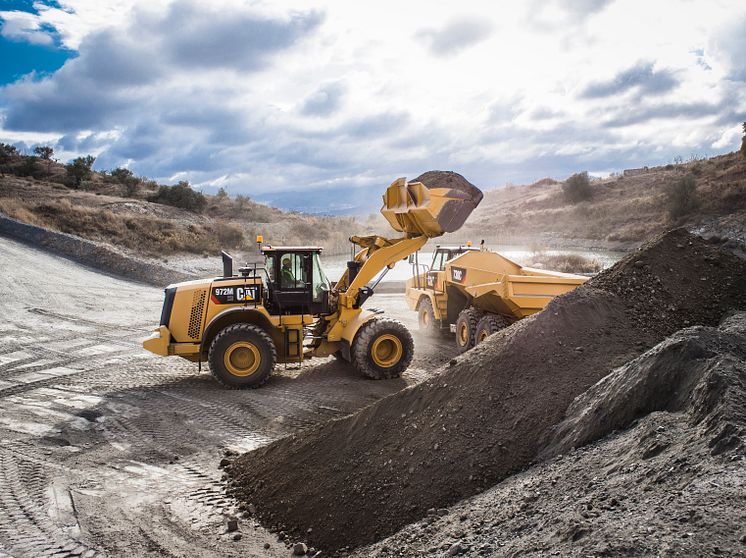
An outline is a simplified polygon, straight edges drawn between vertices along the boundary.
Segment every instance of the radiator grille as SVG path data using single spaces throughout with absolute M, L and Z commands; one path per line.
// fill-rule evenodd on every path
M 193 339 L 199 339 L 203 312 L 206 295 L 205 291 L 195 291 L 193 295 L 193 299 L 188 330 L 188 335 Z

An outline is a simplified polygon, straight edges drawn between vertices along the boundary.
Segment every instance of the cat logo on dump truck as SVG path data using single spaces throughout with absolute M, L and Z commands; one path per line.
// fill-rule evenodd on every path
M 215 304 L 231 304 L 257 300 L 257 286 L 229 286 L 225 287 L 215 287 L 212 289 L 211 302 Z
M 465 280 L 466 269 L 457 267 L 451 267 L 452 281 L 456 282 L 461 283 Z

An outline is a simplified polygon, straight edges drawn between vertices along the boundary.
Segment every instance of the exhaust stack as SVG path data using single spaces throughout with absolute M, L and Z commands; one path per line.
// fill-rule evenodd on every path
M 233 259 L 231 255 L 224 251 L 221 251 L 221 255 L 223 267 L 223 277 L 233 277 Z

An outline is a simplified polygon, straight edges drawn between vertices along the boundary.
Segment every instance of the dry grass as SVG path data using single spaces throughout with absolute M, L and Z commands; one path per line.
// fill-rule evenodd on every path
M 561 184 L 544 181 L 528 186 L 512 186 L 487 192 L 483 201 L 457 236 L 466 239 L 486 239 L 491 242 L 525 244 L 535 239 L 557 238 L 561 239 L 590 240 L 597 244 L 610 243 L 637 244 L 646 238 L 677 225 L 696 226 L 715 218 L 734 213 L 746 207 L 746 162 L 739 159 L 737 152 L 703 160 L 652 168 L 646 174 L 634 176 L 615 176 L 591 183 L 592 199 L 575 204 L 568 203 L 563 196 Z M 687 174 L 695 177 L 698 208 L 677 221 L 670 217 L 665 193 L 670 185 L 682 180 Z
M 372 232 L 378 222 L 360 224 L 353 218 L 316 216 L 285 212 L 242 198 L 207 196 L 208 204 L 202 215 L 145 200 L 148 192 L 144 187 L 139 190 L 137 198 L 122 198 L 121 186 L 102 182 L 96 174 L 94 180 L 86 183 L 80 189 L 72 190 L 57 183 L 12 176 L 0 177 L 0 212 L 24 222 L 110 244 L 140 255 L 161 257 L 184 253 L 215 255 L 222 249 L 239 250 L 252 249 L 257 234 L 262 234 L 266 242 L 278 245 L 321 245 L 329 255 L 346 254 L 349 249 L 348 236 Z
M 602 265 L 598 260 L 590 258 L 577 254 L 556 254 L 533 253 L 531 267 L 536 267 L 542 269 L 557 271 L 565 273 L 585 274 L 592 273 L 597 273 L 602 270 Z

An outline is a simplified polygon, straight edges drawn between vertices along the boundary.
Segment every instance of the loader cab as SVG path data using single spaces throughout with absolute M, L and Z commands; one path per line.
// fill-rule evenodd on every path
M 322 247 L 270 247 L 261 247 L 269 279 L 268 290 L 265 305 L 269 313 L 273 315 L 304 314 L 329 314 L 329 299 L 330 283 L 321 267 L 320 254 Z

